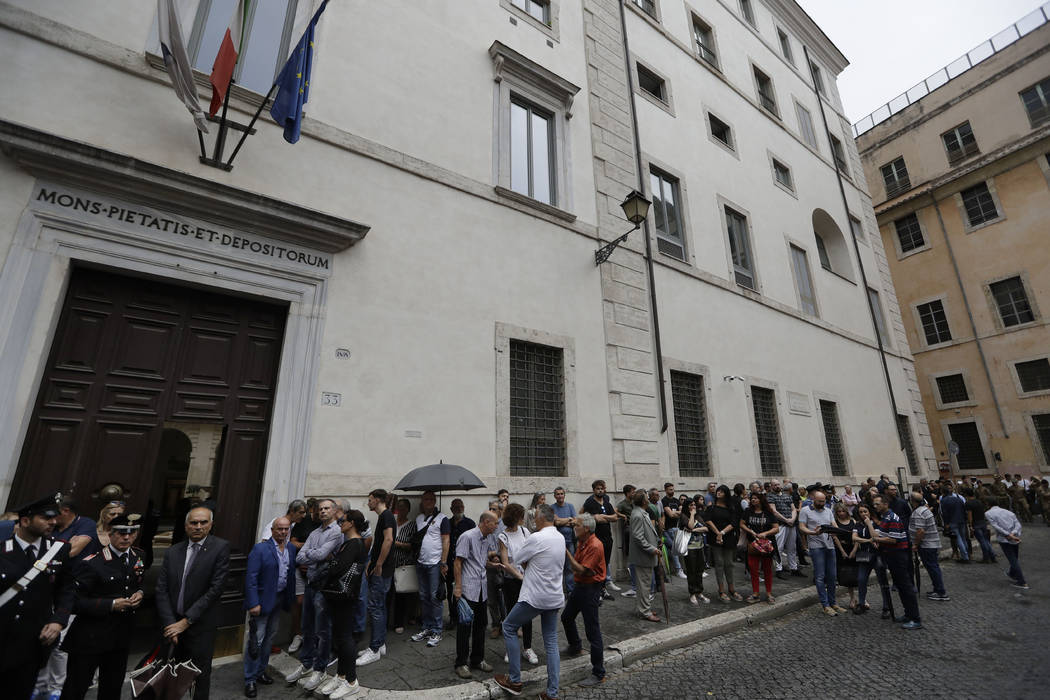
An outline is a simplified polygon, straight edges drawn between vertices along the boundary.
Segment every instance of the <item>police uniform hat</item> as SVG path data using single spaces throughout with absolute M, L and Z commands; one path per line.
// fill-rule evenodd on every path
M 131 533 L 137 531 L 140 527 L 139 520 L 141 516 L 138 514 L 119 514 L 110 521 L 110 526 L 111 530 L 126 533 Z
M 55 518 L 59 513 L 59 506 L 60 494 L 54 493 L 40 498 L 32 502 L 22 505 L 17 510 L 18 517 L 32 517 L 36 515 L 43 515 L 48 518 Z

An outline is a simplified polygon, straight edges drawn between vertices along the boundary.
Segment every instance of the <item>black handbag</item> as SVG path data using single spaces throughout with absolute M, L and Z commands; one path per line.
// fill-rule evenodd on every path
M 345 602 L 357 599 L 360 591 L 361 572 L 358 560 L 354 561 L 345 571 L 333 570 L 324 585 L 320 587 L 320 591 L 326 600 L 334 602 Z

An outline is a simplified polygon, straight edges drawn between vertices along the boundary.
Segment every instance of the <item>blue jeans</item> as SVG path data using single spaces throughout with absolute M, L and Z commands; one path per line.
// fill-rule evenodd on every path
M 599 611 L 598 604 L 601 591 L 599 584 L 578 584 L 567 601 L 561 616 L 569 649 L 574 651 L 582 649 L 582 644 L 576 624 L 576 616 L 582 613 L 586 637 L 589 643 L 592 674 L 599 679 L 606 677 L 603 662 L 603 643 L 599 621 Z
M 969 543 L 966 534 L 966 524 L 950 524 L 949 527 L 958 549 L 961 561 L 969 561 L 970 556 L 968 547 Z
M 631 582 L 631 590 L 637 590 L 637 575 L 633 564 L 628 564 L 628 570 Z
M 281 610 L 280 606 L 276 606 L 269 614 L 261 614 L 254 618 L 256 623 L 256 637 L 258 649 L 258 655 L 256 659 L 251 659 L 248 653 L 244 653 L 244 679 L 246 684 L 256 680 L 267 668 L 270 655 L 272 639 L 278 627 Z M 294 585 L 294 581 L 290 581 L 289 585 Z
M 973 528 L 974 537 L 977 539 L 982 551 L 982 560 L 996 562 L 996 557 L 990 541 L 990 537 L 988 529 L 986 525 L 980 525 Z
M 1026 581 L 1019 565 L 1019 545 L 1007 542 L 1000 541 L 1000 546 L 1010 565 L 1007 574 L 1018 583 L 1024 585 Z
M 378 651 L 385 643 L 387 628 L 387 615 L 386 600 L 392 581 L 392 577 L 369 575 L 368 612 L 371 623 L 371 639 L 370 648 L 374 651 Z
M 421 610 L 421 630 L 430 632 L 434 634 L 441 634 L 443 630 L 443 605 L 437 598 L 438 588 L 441 584 L 440 573 L 440 563 L 431 565 L 416 565 L 419 585 L 419 594 Z
M 939 549 L 935 548 L 929 548 L 921 547 L 918 549 L 919 557 L 926 569 L 932 581 L 934 592 L 939 595 L 945 595 L 946 591 L 944 585 L 942 572 L 938 562 Z
M 307 585 L 304 596 L 302 616 L 302 622 L 303 642 L 299 657 L 302 664 L 307 668 L 319 671 L 324 671 L 330 659 L 331 635 L 331 623 L 325 600 L 320 592 Z
M 573 573 L 567 557 L 563 569 L 563 580 L 566 593 L 571 593 L 575 585 Z M 571 554 L 575 555 L 575 541 L 571 542 L 567 542 L 567 548 Z
M 521 653 L 516 631 L 526 622 L 533 620 L 538 614 L 541 618 L 541 626 L 546 658 L 547 678 L 547 695 L 551 698 L 557 698 L 559 685 L 560 663 L 560 654 L 558 646 L 557 629 L 559 609 L 540 610 L 520 600 L 508 614 L 503 623 L 502 627 L 509 663 L 509 676 L 511 681 L 515 683 L 521 682 Z
M 363 634 L 366 629 L 367 621 L 367 612 L 368 592 L 369 590 L 367 577 L 362 576 L 359 597 L 354 609 L 354 616 L 353 633 L 356 635 Z
M 868 584 L 870 574 L 874 571 L 881 589 L 883 604 L 882 610 L 888 610 L 892 607 L 892 602 L 889 596 L 890 587 L 886 567 L 877 565 L 876 561 L 873 560 L 868 562 L 858 562 L 858 605 L 862 606 L 866 604 Z
M 837 566 L 835 550 L 822 547 L 811 546 L 809 552 L 813 568 L 815 584 L 822 607 L 830 607 L 836 604 L 835 590 L 837 583 Z

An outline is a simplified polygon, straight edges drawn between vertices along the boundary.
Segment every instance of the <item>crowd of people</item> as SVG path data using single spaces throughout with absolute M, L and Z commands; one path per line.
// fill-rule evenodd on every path
M 376 488 L 366 497 L 371 519 L 344 498 L 294 499 L 285 514 L 266 523 L 248 556 L 244 595 L 245 620 L 244 693 L 249 698 L 274 681 L 267 673 L 274 637 L 288 610 L 293 637 L 287 649 L 300 663 L 282 680 L 335 700 L 358 694 L 357 668 L 386 656 L 388 630 L 431 648 L 443 644 L 446 629 L 455 629 L 454 673 L 465 680 L 495 670 L 485 659 L 486 643 L 500 639 L 509 671 L 492 678 L 512 695 L 522 692 L 521 663 L 540 664 L 533 643 L 537 617 L 548 678 L 543 698 L 557 698 L 560 659 L 585 653 L 577 622 L 581 617 L 592 671 L 583 685 L 599 685 L 605 677 L 599 607 L 617 594 L 633 599 L 641 620 L 661 622 L 652 601 L 674 578 L 683 579 L 689 604 L 775 602 L 773 580 L 808 576 L 801 568 L 810 566 L 823 615 L 866 614 L 872 572 L 881 590 L 882 616 L 914 631 L 922 628 L 917 589 L 920 565 L 930 576 L 929 602 L 950 601 L 939 559 L 942 535 L 949 539 L 954 561 L 967 565 L 980 549 L 982 563 L 996 562 L 993 536 L 1008 563 L 1011 586 L 1028 589 L 1020 564 L 1021 523 L 1040 513 L 1050 525 L 1050 484 L 1013 475 L 987 482 L 922 481 L 906 494 L 885 475 L 858 486 L 800 485 L 774 479 L 730 486 L 712 481 L 701 494 L 679 495 L 670 481 L 662 489 L 625 486 L 616 505 L 599 479 L 579 509 L 567 502 L 565 488 L 531 495 L 527 508 L 502 489 L 475 521 L 466 516 L 463 499 L 453 498 L 446 516 L 432 491 L 423 493 L 416 514 L 411 501 Z M 118 698 L 125 675 L 134 616 L 144 600 L 143 582 L 153 553 L 133 547 L 143 523 L 119 501 L 108 502 L 96 521 L 81 515 L 73 502 L 51 496 L 26 505 L 0 524 L 0 619 L 13 627 L 1 642 L 0 664 L 12 680 L 12 698 L 80 699 L 97 678 L 99 700 Z M 230 544 L 211 533 L 215 515 L 207 502 L 188 509 L 182 529 L 165 552 L 155 587 L 157 616 L 174 658 L 191 661 L 197 671 L 194 698 L 208 698 L 219 602 L 229 572 Z M 610 560 L 615 546 L 621 549 L 629 583 L 626 590 L 614 581 Z M 557 638 L 559 620 L 569 643 L 560 650 Z M 841 588 L 849 597 L 845 607 L 839 604 Z M 704 588 L 713 569 L 715 587 Z M 894 610 L 893 590 L 902 607 Z

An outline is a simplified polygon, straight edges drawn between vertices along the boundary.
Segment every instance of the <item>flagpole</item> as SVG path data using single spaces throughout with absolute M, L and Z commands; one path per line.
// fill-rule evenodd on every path
M 215 162 L 221 162 L 221 154 L 224 149 L 225 139 L 227 131 L 227 125 L 226 127 L 228 106 L 234 80 L 232 74 L 228 83 L 223 102 L 223 106 L 221 118 L 219 126 L 219 133 L 217 134 L 213 158 Z
M 254 126 L 262 111 L 272 96 L 277 85 L 276 81 L 271 87 L 267 94 L 261 102 L 259 106 L 237 144 L 231 155 L 226 163 L 226 168 L 231 168 L 234 159 L 238 153 L 244 142 Z
M 206 150 L 202 132 L 197 127 L 196 131 L 198 136 L 201 153 L 201 158 L 206 160 Z

